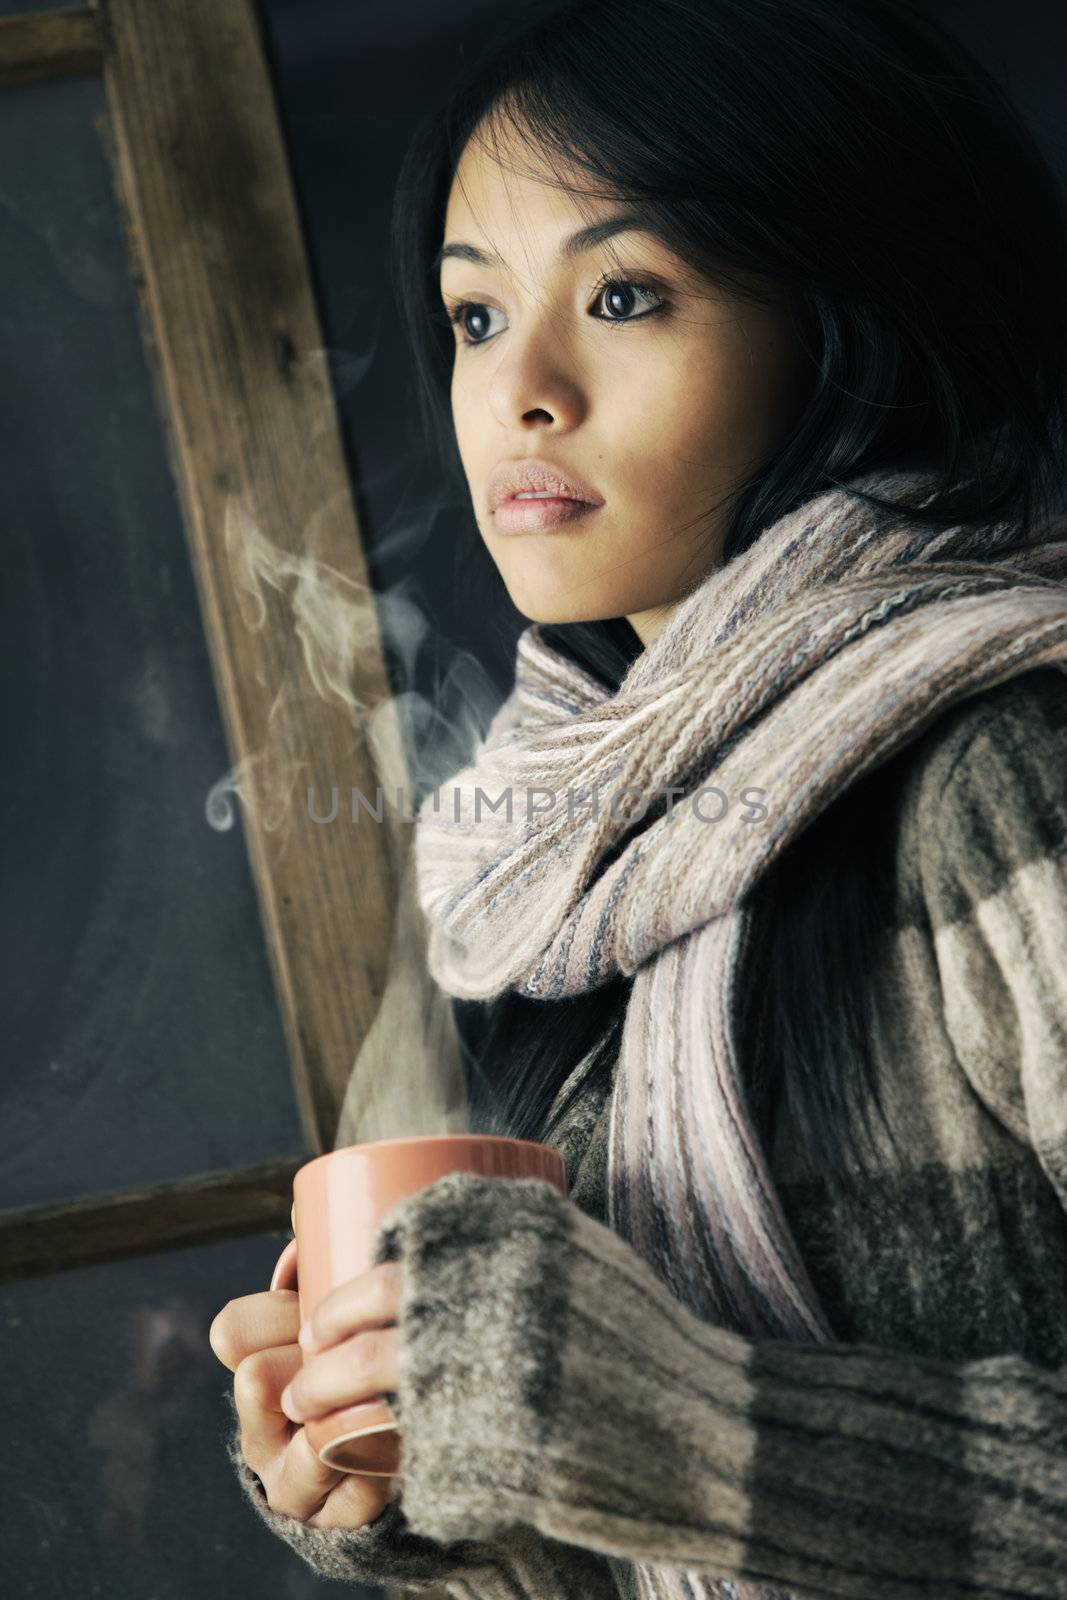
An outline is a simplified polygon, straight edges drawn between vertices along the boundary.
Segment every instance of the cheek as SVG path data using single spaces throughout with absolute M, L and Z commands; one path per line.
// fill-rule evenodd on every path
M 643 375 L 642 380 L 627 387 L 625 436 L 631 461 L 636 469 L 633 480 L 639 499 L 652 495 L 658 502 L 685 505 L 696 488 L 713 483 L 732 462 L 742 441 L 750 435 L 750 418 L 734 374 L 715 352 L 689 350 L 679 358 Z M 624 436 L 621 425 L 617 438 Z
M 464 388 L 454 368 L 450 388 L 450 401 L 454 428 L 458 438 L 463 433 L 465 404 Z
M 642 398 L 658 453 L 668 451 L 675 469 L 690 478 L 749 466 L 754 457 L 772 448 L 795 414 L 797 399 L 795 368 L 787 341 L 758 324 L 745 335 L 739 328 L 723 329 L 721 338 L 699 341 L 676 353 L 670 369 L 654 386 L 645 388 Z
M 460 456 L 465 468 L 470 471 L 475 459 L 479 440 L 484 439 L 486 431 L 484 414 L 480 409 L 471 392 L 471 385 L 454 375 L 451 387 L 451 404 L 453 427 Z

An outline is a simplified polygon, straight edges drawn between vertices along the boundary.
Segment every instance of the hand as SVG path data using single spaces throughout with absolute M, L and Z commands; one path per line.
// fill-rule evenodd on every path
M 307 1359 L 280 1397 L 281 1410 L 293 1421 L 302 1422 L 399 1388 L 399 1334 L 396 1327 L 401 1291 L 402 1263 L 395 1261 L 382 1263 L 339 1286 L 319 1304 L 298 1338 Z
M 374 1520 L 402 1490 L 398 1479 L 367 1478 L 325 1467 L 308 1444 L 303 1426 L 294 1425 L 283 1413 L 279 1396 L 300 1370 L 302 1355 L 298 1341 L 299 1305 L 296 1291 L 267 1291 L 231 1300 L 214 1319 L 208 1337 L 215 1355 L 234 1375 L 234 1400 L 240 1422 L 240 1448 L 247 1466 L 261 1479 L 270 1509 L 280 1514 L 292 1516 L 314 1528 L 361 1527 Z

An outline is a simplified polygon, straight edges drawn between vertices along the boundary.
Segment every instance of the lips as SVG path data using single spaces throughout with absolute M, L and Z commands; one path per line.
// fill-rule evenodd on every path
M 496 533 L 508 535 L 532 532 L 548 533 L 567 525 L 585 521 L 596 516 L 600 508 L 588 502 L 561 497 L 535 498 L 525 499 L 513 496 L 500 502 L 492 515 Z
M 603 506 L 604 500 L 594 488 L 572 471 L 542 458 L 530 458 L 525 460 L 500 463 L 490 476 L 487 485 L 487 494 L 490 511 L 494 512 L 506 501 L 512 500 L 516 495 L 540 492 L 551 496 L 556 501 L 577 502 L 588 507 Z M 537 504 L 535 500 L 518 504 Z

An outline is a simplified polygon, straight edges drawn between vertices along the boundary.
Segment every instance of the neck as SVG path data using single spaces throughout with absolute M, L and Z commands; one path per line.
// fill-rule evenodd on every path
M 640 613 L 631 614 L 626 618 L 646 648 L 668 622 L 677 609 L 680 602 L 676 600 Z

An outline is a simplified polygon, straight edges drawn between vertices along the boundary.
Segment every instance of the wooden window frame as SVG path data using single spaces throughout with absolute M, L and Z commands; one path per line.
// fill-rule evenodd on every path
M 267 825 L 260 756 L 300 761 L 297 793 L 327 794 L 341 779 L 372 797 L 378 781 L 363 732 L 343 703 L 322 697 L 305 677 L 294 733 L 275 712 L 302 666 L 299 643 L 281 602 L 253 629 L 244 622 L 227 552 L 227 518 L 246 516 L 281 557 L 314 561 L 366 595 L 365 626 L 347 688 L 402 752 L 358 518 L 355 510 L 299 217 L 255 0 L 95 0 L 84 7 L 0 19 L 0 88 L 81 74 L 101 75 L 107 103 L 109 158 L 171 467 L 176 479 L 218 701 L 233 766 L 242 774 L 243 825 L 299 1112 L 312 1155 L 331 1150 L 351 1066 L 378 1010 L 386 983 L 396 887 L 384 828 L 298 825 L 276 832 Z M 0 1210 L 0 1278 L 8 1281 L 153 1251 L 289 1228 L 292 1176 L 306 1153 L 128 1192 L 91 1195 L 68 1204 Z

